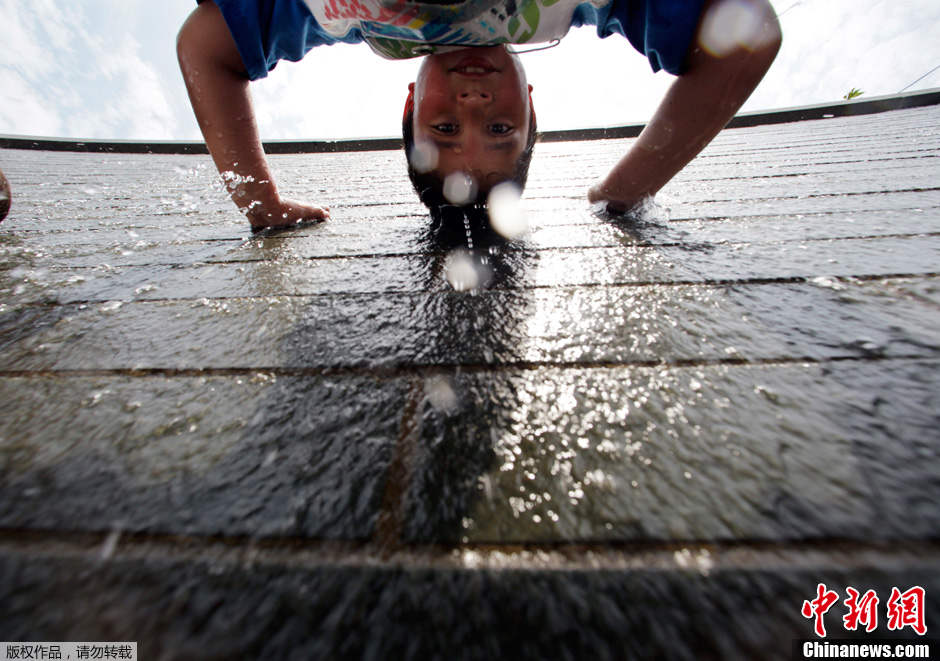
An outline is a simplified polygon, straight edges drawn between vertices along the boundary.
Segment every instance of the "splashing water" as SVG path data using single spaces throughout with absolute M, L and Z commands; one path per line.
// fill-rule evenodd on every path
M 459 206 L 467 205 L 475 199 L 477 191 L 477 184 L 471 176 L 463 172 L 453 172 L 446 177 L 443 187 L 443 193 L 446 199 L 452 204 Z
M 523 235 L 527 229 L 527 219 L 521 204 L 521 191 L 514 183 L 507 182 L 495 186 L 490 192 L 488 199 L 489 214 L 492 228 L 504 237 L 511 240 L 516 239 Z
M 668 223 L 670 218 L 669 209 L 659 204 L 654 197 L 648 196 L 641 201 L 640 204 L 635 207 L 632 212 L 636 219 L 644 223 L 655 225 L 664 225 Z
M 238 174 L 233 171 L 225 171 L 220 173 L 220 178 L 226 190 L 230 193 L 235 192 L 242 184 L 255 182 L 256 180 L 250 175 L 243 176 Z M 245 194 L 244 191 L 240 191 L 241 196 Z
M 424 141 L 414 145 L 410 153 L 410 162 L 413 168 L 419 173 L 423 174 L 433 170 L 437 167 L 439 153 L 437 148 L 432 142 Z
M 647 196 L 629 210 L 620 214 L 614 214 L 608 211 L 607 202 L 601 201 L 591 205 L 592 213 L 602 216 L 614 215 L 641 224 L 660 226 L 668 224 L 670 217 L 669 209 L 659 204 L 653 196 Z
M 472 251 L 473 247 L 473 239 L 471 226 L 469 217 L 465 212 L 464 215 L 463 222 L 467 241 L 467 245 L 468 249 Z
M 455 412 L 458 408 L 459 400 L 455 392 L 451 379 L 445 376 L 435 376 L 427 379 L 425 386 L 426 397 L 429 403 L 437 410 L 445 414 L 449 415 Z
M 449 284 L 457 291 L 468 291 L 476 288 L 480 282 L 480 278 L 474 265 L 471 255 L 464 251 L 454 251 L 448 255 L 445 267 L 445 276 Z
M 112 530 L 104 541 L 99 552 L 99 558 L 102 560 L 109 560 L 113 555 L 116 549 L 122 533 L 118 530 Z
M 832 289 L 838 291 L 845 290 L 845 285 L 836 279 L 824 276 L 818 276 L 809 280 L 810 283 L 818 287 Z
M 758 50 L 767 43 L 770 34 L 765 25 L 765 17 L 757 6 L 749 0 L 725 0 L 711 7 L 705 16 L 700 33 L 700 44 L 707 52 L 722 59 L 742 47 L 750 51 Z

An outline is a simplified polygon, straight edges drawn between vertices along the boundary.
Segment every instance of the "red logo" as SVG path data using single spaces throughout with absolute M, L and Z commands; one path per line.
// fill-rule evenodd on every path
M 887 604 L 888 614 L 888 629 L 893 630 L 902 629 L 906 626 L 910 626 L 921 636 L 926 633 L 924 606 L 925 590 L 920 587 L 914 587 L 902 593 L 895 587 Z
M 811 601 L 804 601 L 802 609 L 802 615 L 807 618 L 815 618 L 815 631 L 818 636 L 825 637 L 826 633 L 823 620 L 823 616 L 838 600 L 838 595 L 833 591 L 827 590 L 825 584 L 819 583 L 817 590 L 817 598 Z
M 919 635 L 924 636 L 927 630 L 925 622 L 925 591 L 922 587 L 916 586 L 902 593 L 897 587 L 893 588 L 890 597 L 886 603 L 888 630 L 899 630 L 909 626 Z M 873 589 L 862 594 L 853 587 L 846 587 L 847 597 L 843 602 L 849 611 L 842 618 L 846 630 L 856 631 L 860 625 L 865 627 L 866 632 L 873 632 L 878 627 L 878 615 L 877 606 L 881 602 Z M 816 599 L 803 601 L 801 613 L 805 618 L 814 619 L 814 629 L 817 635 L 822 638 L 827 637 L 823 617 L 839 599 L 838 593 L 829 589 L 821 582 L 817 587 Z
M 877 628 L 878 617 L 877 612 L 877 606 L 879 599 L 873 590 L 869 590 L 859 599 L 859 592 L 852 587 L 848 587 L 847 592 L 849 596 L 844 602 L 850 611 L 843 618 L 845 629 L 855 631 L 859 624 L 865 625 L 867 633 L 873 631 Z

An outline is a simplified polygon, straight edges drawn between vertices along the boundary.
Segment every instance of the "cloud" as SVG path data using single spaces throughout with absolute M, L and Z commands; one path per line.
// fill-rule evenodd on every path
M 130 35 L 121 30 L 122 13 L 105 13 L 115 24 L 111 25 L 100 17 L 91 21 L 87 12 L 92 8 L 102 9 L 103 3 L 88 4 L 55 3 L 50 0 L 0 0 L 0 15 L 4 16 L 5 47 L 0 54 L 0 79 L 3 83 L 4 101 L 0 110 L 0 129 L 1 133 L 89 138 L 116 138 L 147 139 L 176 137 L 178 119 L 168 100 L 164 79 L 140 54 L 140 44 Z
M 936 27 L 940 21 L 940 5 L 934 0 L 910 0 L 901 4 L 878 0 L 803 0 L 793 5 L 787 1 L 777 3 L 784 35 L 784 43 L 776 62 L 745 108 L 749 109 L 768 108 L 839 101 L 853 86 L 864 90 L 867 96 L 894 94 L 940 63 L 940 42 L 936 38 Z M 913 90 L 940 85 L 939 73 L 920 82 Z
M 535 88 L 533 94 L 540 128 L 545 131 L 573 128 L 612 126 L 643 121 L 651 115 L 673 78 L 664 72 L 654 74 L 647 59 L 632 48 L 627 40 L 617 35 L 602 40 L 598 38 L 594 26 L 571 30 L 558 47 L 522 55 L 529 81 Z
M 105 79 L 109 81 L 107 99 L 102 112 L 97 115 L 98 120 L 111 127 L 118 127 L 117 132 L 124 135 L 161 139 L 172 139 L 176 131 L 177 120 L 173 115 L 162 80 L 155 70 L 136 54 L 136 43 L 128 37 L 120 53 L 109 57 L 101 72 Z
M 364 44 L 352 46 L 340 44 L 316 49 L 310 53 L 300 63 L 280 62 L 267 78 L 252 84 L 256 112 L 262 136 L 267 139 L 325 139 L 396 136 L 401 133 L 401 113 L 407 93 L 407 84 L 413 81 L 420 63 L 418 60 L 390 61 L 377 56 Z
M 0 87 L 3 91 L 3 100 L 0 104 L 0 132 L 5 132 L 24 135 L 60 135 L 62 131 L 62 123 L 57 111 L 37 94 L 35 88 L 17 71 L 0 67 Z

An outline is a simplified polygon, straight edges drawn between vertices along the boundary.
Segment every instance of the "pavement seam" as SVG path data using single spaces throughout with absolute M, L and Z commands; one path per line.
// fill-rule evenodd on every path
M 391 380 L 407 375 L 415 377 L 428 377 L 450 374 L 457 368 L 463 373 L 506 373 L 552 369 L 561 371 L 568 370 L 677 369 L 696 369 L 712 367 L 756 367 L 823 366 L 834 363 L 911 362 L 935 362 L 940 360 L 940 355 L 921 355 L 915 354 L 890 356 L 865 354 L 836 356 L 822 358 L 805 356 L 801 357 L 753 359 L 743 358 L 685 359 L 666 362 L 659 360 L 640 360 L 628 363 L 603 361 L 574 362 L 526 361 L 499 364 L 481 363 L 440 363 L 392 367 L 360 366 L 302 367 L 281 367 L 271 366 L 223 368 L 156 368 L 0 370 L 0 378 L 96 378 L 100 377 L 169 378 L 243 377 L 247 375 L 266 374 L 283 377 L 372 377 L 378 380 Z
M 65 229 L 59 228 L 44 229 L 24 228 L 16 228 L 15 232 L 20 235 L 36 234 L 41 236 L 50 235 L 77 234 L 84 235 L 90 232 L 115 232 L 114 228 L 83 227 L 78 229 L 72 228 Z M 793 214 L 750 214 L 744 217 L 712 216 L 700 216 L 684 218 L 670 218 L 669 223 L 694 222 L 703 220 L 727 222 L 745 218 L 749 221 L 767 218 L 777 218 L 795 215 Z M 292 233 L 288 230 L 282 230 L 280 234 L 258 237 L 267 240 L 287 241 L 312 238 L 312 234 L 300 234 Z M 191 242 L 222 243 L 245 243 L 245 237 L 211 237 L 196 238 Z M 817 217 L 840 215 L 853 215 L 861 213 L 879 213 L 864 210 L 860 211 L 821 211 L 801 215 Z M 566 227 L 594 226 L 598 223 L 580 222 L 582 223 L 561 223 L 538 226 L 533 229 L 537 231 Z M 922 205 L 917 206 L 892 208 L 893 213 L 926 209 Z M 356 258 L 362 256 L 383 256 L 389 253 L 375 253 L 371 254 L 352 254 L 334 257 L 339 258 Z M 683 182 L 716 181 L 724 181 L 731 178 L 724 177 L 720 179 L 683 180 Z M 423 216 L 421 213 L 387 217 L 407 218 Z M 703 202 L 693 202 L 681 201 L 682 206 L 694 206 Z M 143 226 L 127 228 L 147 230 L 155 228 Z M 397 255 L 413 255 L 422 253 L 391 253 Z M 549 198 L 536 198 L 524 198 L 530 201 Z M 343 224 L 334 222 L 330 225 L 334 227 Z M 68 267 L 72 268 L 97 268 L 95 267 Z M 795 175 L 770 175 L 774 177 Z M 929 209 L 936 209 L 939 207 L 925 207 Z M 878 238 L 877 234 L 869 238 Z M 754 176 L 745 179 L 753 180 Z
M 733 242 L 729 241 L 711 242 L 685 242 L 681 241 L 641 242 L 626 245 L 620 244 L 573 246 L 558 246 L 542 247 L 526 245 L 507 248 L 506 253 L 532 253 L 538 255 L 557 253 L 581 253 L 589 251 L 606 250 L 640 249 L 653 251 L 664 248 L 673 248 L 693 250 L 706 246 L 710 248 L 761 246 L 771 246 L 814 243 L 837 243 L 845 241 L 879 241 L 891 239 L 910 239 L 930 237 L 940 237 L 940 232 L 915 232 L 891 234 L 799 238 L 765 241 Z M 290 260 L 274 260 L 261 257 L 253 259 L 210 259 L 193 263 L 165 262 L 152 262 L 111 265 L 112 269 L 140 269 L 158 267 L 166 267 L 180 270 L 209 266 L 238 266 L 254 264 L 301 265 L 309 262 L 369 260 L 432 258 L 443 258 L 448 252 L 429 252 L 391 253 L 365 253 L 353 255 L 313 255 Z M 49 269 L 56 272 L 98 270 L 100 265 L 56 266 Z M 722 222 L 730 219 L 719 217 L 698 217 L 674 220 L 669 222 Z M 553 229 L 567 227 L 592 226 L 587 224 L 572 224 L 547 226 L 540 229 Z M 147 299 L 152 300 L 178 300 L 174 299 Z M 618 226 L 617 221 L 612 221 L 613 226 Z
M 627 289 L 657 287 L 705 287 L 756 286 L 786 284 L 813 285 L 813 280 L 818 277 L 824 277 L 841 282 L 874 282 L 916 278 L 927 279 L 940 277 L 940 271 L 881 274 L 818 276 L 795 276 L 752 278 L 705 278 L 697 280 L 640 280 L 629 282 L 587 283 L 560 285 L 527 285 L 515 287 L 496 287 L 477 291 L 483 295 L 498 293 L 536 291 L 575 291 L 581 289 Z M 31 301 L 15 304 L 14 308 L 58 308 L 100 305 L 116 301 L 132 304 L 194 303 L 200 301 L 241 301 L 266 300 L 272 296 L 201 296 L 197 298 L 124 298 L 77 299 L 64 302 L 52 301 Z M 277 294 L 277 298 L 294 299 L 345 298 L 378 298 L 452 295 L 456 293 L 449 289 L 437 288 L 417 291 L 330 292 L 318 293 L 287 293 Z
M 138 533 L 0 529 L 0 553 L 36 560 L 53 558 L 83 560 L 99 565 L 122 562 L 200 562 L 237 567 L 273 566 L 310 568 L 339 566 L 386 569 L 427 569 L 525 571 L 683 571 L 705 574 L 715 571 L 766 571 L 824 567 L 877 569 L 900 562 L 908 568 L 940 569 L 940 539 L 865 541 L 851 539 L 698 541 L 693 540 L 626 542 L 607 541 L 585 542 L 430 544 L 403 545 L 393 549 L 357 541 L 294 538 L 264 538 Z

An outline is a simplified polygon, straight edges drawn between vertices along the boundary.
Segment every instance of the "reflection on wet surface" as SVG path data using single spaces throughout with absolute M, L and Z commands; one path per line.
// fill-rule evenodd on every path
M 332 204 L 331 222 L 253 235 L 215 187 L 201 158 L 0 151 L 2 167 L 21 196 L 0 234 L 0 639 L 135 639 L 154 658 L 466 656 L 788 658 L 790 641 L 812 632 L 797 606 L 824 580 L 835 589 L 925 586 L 931 611 L 938 607 L 940 320 L 940 196 L 921 184 L 937 171 L 936 109 L 728 132 L 639 218 L 599 218 L 581 197 L 592 175 L 624 147 L 616 141 L 541 144 L 524 201 L 525 232 L 496 232 L 474 213 L 435 222 L 428 218 L 395 172 L 397 154 L 373 153 L 274 157 L 283 186 Z M 349 178 L 349 158 L 374 177 Z M 851 134 L 855 150 L 835 150 Z
M 418 471 L 438 498 L 412 494 L 416 511 L 412 533 L 422 540 L 497 542 L 611 540 L 779 540 L 824 537 L 871 539 L 920 538 L 934 534 L 936 515 L 921 521 L 907 514 L 885 521 L 881 491 L 872 491 L 871 476 L 893 465 L 905 475 L 905 483 L 891 485 L 892 497 L 908 503 L 918 502 L 939 487 L 932 466 L 915 467 L 903 429 L 890 431 L 876 458 L 857 449 L 883 433 L 865 400 L 873 395 L 856 384 L 882 376 L 877 395 L 894 406 L 928 406 L 935 397 L 936 380 L 913 387 L 905 382 L 916 367 L 865 370 L 796 365 L 777 365 L 744 369 L 721 365 L 689 368 L 592 369 L 576 373 L 545 368 L 514 375 L 483 373 L 464 376 L 453 385 L 461 408 L 443 412 L 427 407 L 424 423 L 428 453 Z M 817 401 L 832 402 L 831 411 L 817 411 Z M 448 515 L 455 499 L 466 504 Z M 937 367 L 931 362 L 920 367 L 929 373 Z

